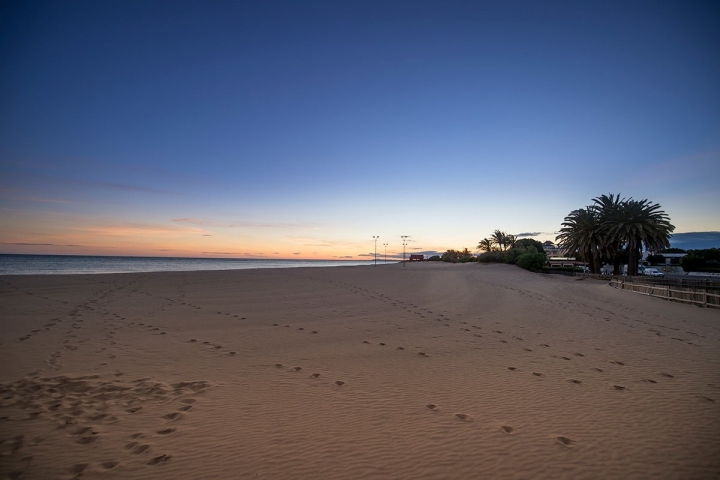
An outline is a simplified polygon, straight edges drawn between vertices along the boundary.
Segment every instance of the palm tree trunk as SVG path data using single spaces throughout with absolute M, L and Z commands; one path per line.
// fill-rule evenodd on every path
M 628 253 L 629 257 L 628 262 L 628 275 L 633 276 L 638 276 L 638 267 L 639 247 L 635 245 L 635 242 L 631 242 L 633 243 L 628 245 Z

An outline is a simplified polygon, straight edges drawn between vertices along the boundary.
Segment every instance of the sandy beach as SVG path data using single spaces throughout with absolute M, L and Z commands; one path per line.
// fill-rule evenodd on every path
M 487 478 L 552 479 L 646 478 L 663 479 L 719 478 L 720 461 L 720 312 L 619 291 L 600 281 L 534 274 L 513 266 L 423 263 L 352 267 L 98 275 L 0 277 L 0 478 L 27 479 L 219 479 L 242 478 L 293 479 L 452 479 Z

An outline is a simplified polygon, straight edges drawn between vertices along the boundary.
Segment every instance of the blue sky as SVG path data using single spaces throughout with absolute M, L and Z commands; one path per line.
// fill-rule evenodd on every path
M 328 258 L 360 256 L 372 252 L 374 234 L 393 252 L 401 251 L 400 234 L 412 237 L 409 248 L 421 251 L 473 247 L 496 228 L 512 233 L 539 232 L 536 239 L 553 239 L 565 215 L 604 192 L 649 199 L 662 205 L 679 232 L 720 231 L 720 34 L 717 2 L 135 2 L 8 2 L 0 5 L 0 204 L 2 253 L 31 253 Z

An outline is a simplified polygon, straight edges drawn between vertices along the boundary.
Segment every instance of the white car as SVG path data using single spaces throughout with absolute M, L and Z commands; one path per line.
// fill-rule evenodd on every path
M 654 268 L 645 268 L 643 272 L 643 275 L 647 276 L 656 277 L 663 277 L 665 276 L 664 272 L 662 272 Z

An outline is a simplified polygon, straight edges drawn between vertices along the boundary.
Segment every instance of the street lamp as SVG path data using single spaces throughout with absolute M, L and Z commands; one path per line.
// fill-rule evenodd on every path
M 403 268 L 405 265 L 405 248 L 407 244 L 407 240 L 409 236 L 405 235 L 406 236 L 401 236 L 403 247 Z
M 385 255 L 384 264 L 387 264 L 387 249 L 388 243 L 383 243 L 383 244 L 385 248 Z
M 374 256 L 375 266 L 377 266 L 377 238 L 378 240 L 379 236 L 373 236 L 373 237 L 375 244 L 375 252 Z

